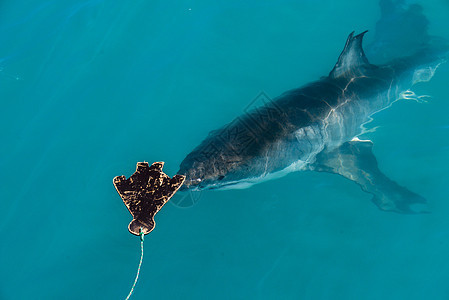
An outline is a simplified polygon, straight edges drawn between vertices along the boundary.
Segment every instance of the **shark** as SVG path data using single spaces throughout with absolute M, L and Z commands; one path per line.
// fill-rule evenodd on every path
M 213 131 L 181 161 L 178 173 L 186 177 L 182 190 L 198 191 L 208 189 L 232 189 L 247 188 L 258 183 L 280 177 L 294 171 L 313 171 L 337 174 L 357 183 L 365 192 L 372 194 L 372 201 L 380 210 L 401 213 L 426 213 L 426 199 L 389 178 L 379 169 L 377 160 L 373 153 L 373 141 L 358 138 L 365 133 L 365 126 L 376 113 L 389 107 L 395 102 L 404 97 L 417 82 L 430 80 L 438 66 L 445 61 L 448 55 L 447 42 L 427 36 L 414 44 L 413 51 L 379 64 L 371 64 L 363 48 L 364 31 L 358 34 L 350 33 L 335 65 L 328 75 L 300 87 L 287 91 L 263 105 L 238 117 L 222 127 Z M 369 52 L 376 56 L 383 47 L 390 50 L 389 43 L 396 41 L 392 36 L 378 40 Z M 421 17 L 419 7 L 414 6 L 403 12 Z M 387 5 L 393 1 L 381 1 L 381 6 L 388 13 Z M 393 22 L 390 17 L 385 20 Z

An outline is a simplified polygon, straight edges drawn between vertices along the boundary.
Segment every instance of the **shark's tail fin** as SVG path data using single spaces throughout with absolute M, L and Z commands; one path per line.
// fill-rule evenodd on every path
M 375 63 L 379 63 L 396 58 L 413 55 L 418 52 L 436 48 L 441 49 L 447 46 L 447 42 L 440 38 L 434 37 L 428 34 L 429 21 L 423 12 L 422 6 L 418 4 L 406 4 L 404 0 L 380 0 L 379 4 L 381 12 L 381 17 L 376 24 L 374 37 L 374 41 L 365 48 L 368 57 Z

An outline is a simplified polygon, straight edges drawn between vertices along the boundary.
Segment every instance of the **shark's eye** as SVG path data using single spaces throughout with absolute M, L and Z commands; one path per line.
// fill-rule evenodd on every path
M 225 176 L 222 175 L 218 177 L 218 180 L 220 180 L 224 179 Z

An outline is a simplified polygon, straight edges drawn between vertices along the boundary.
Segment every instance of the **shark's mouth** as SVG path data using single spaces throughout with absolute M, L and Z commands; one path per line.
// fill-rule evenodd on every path
M 185 190 L 197 191 L 212 190 L 220 190 L 241 189 L 245 189 L 250 187 L 256 184 L 275 179 L 283 177 L 292 172 L 303 170 L 307 168 L 308 162 L 302 160 L 298 160 L 285 168 L 281 170 L 271 173 L 264 173 L 259 176 L 251 177 L 238 180 L 226 181 L 221 181 L 203 182 L 197 185 L 193 186 L 188 186 Z
M 242 189 L 250 187 L 258 181 L 258 178 L 252 178 L 250 179 L 246 179 L 224 182 L 215 182 L 204 184 L 200 184 L 192 186 L 188 186 L 184 189 L 180 191 L 188 190 L 193 191 L 215 190 L 239 189 Z

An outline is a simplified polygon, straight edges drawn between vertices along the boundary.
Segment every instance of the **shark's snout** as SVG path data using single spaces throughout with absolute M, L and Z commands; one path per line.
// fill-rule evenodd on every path
M 218 168 L 214 161 L 215 160 L 200 159 L 201 157 L 195 157 L 191 154 L 181 163 L 180 168 L 177 174 L 187 176 L 182 187 L 181 186 L 181 191 L 192 190 L 203 190 L 207 189 L 216 188 L 221 185 L 226 181 L 224 172 Z
M 201 184 L 202 180 L 201 178 L 188 178 L 186 174 L 186 179 L 183 185 L 181 186 L 180 191 L 185 191 L 189 190 L 200 189 L 202 188 Z
M 204 168 L 200 166 L 198 162 L 192 161 L 189 159 L 185 159 L 181 164 L 179 170 L 177 174 L 186 176 L 183 186 L 181 187 L 181 191 L 191 190 L 196 189 L 200 189 L 203 183 L 205 175 L 203 170 Z

